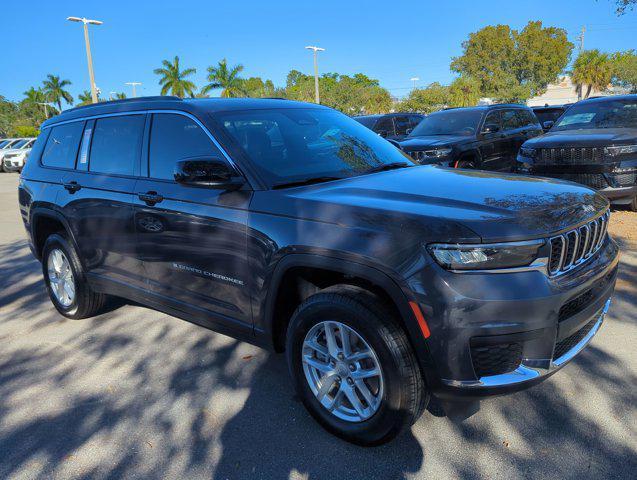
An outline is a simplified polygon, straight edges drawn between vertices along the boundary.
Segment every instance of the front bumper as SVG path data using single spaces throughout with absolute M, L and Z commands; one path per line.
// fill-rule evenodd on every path
M 540 271 L 532 271 L 509 273 L 451 273 L 432 263 L 410 280 L 411 290 L 415 293 L 431 332 L 427 345 L 436 373 L 428 372 L 427 381 L 433 393 L 442 400 L 471 400 L 518 391 L 539 383 L 560 369 L 581 352 L 599 330 L 609 306 L 616 280 L 619 251 L 615 242 L 608 236 L 603 245 L 589 262 L 559 277 L 552 278 Z M 477 349 L 497 345 L 514 346 L 517 360 L 508 364 L 511 368 L 485 373 L 477 362 Z
M 626 187 L 610 187 L 598 190 L 598 194 L 599 193 L 603 195 L 613 204 L 629 204 L 637 195 L 637 185 Z

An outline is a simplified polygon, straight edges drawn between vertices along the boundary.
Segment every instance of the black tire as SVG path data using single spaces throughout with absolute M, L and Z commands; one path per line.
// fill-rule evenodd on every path
M 82 266 L 75 249 L 65 235 L 61 234 L 52 234 L 47 239 L 44 245 L 42 255 L 42 268 L 46 286 L 51 301 L 59 313 L 68 318 L 75 319 L 79 319 L 94 316 L 102 309 L 106 299 L 105 295 L 93 291 L 86 280 Z M 60 249 L 69 261 L 75 286 L 75 294 L 73 302 L 67 306 L 62 305 L 58 300 L 52 290 L 47 268 L 49 256 L 54 249 Z
M 328 431 L 352 443 L 369 446 L 382 444 L 391 440 L 404 428 L 414 423 L 426 408 L 429 398 L 419 366 L 404 331 L 398 324 L 391 311 L 378 297 L 361 288 L 345 285 L 339 285 L 321 291 L 306 299 L 296 310 L 289 325 L 286 342 L 286 354 L 289 368 L 297 393 L 312 416 Z M 301 358 L 303 342 L 307 334 L 314 325 L 328 319 L 338 321 L 355 330 L 376 353 L 383 373 L 385 385 L 380 406 L 371 418 L 355 423 L 340 419 L 332 414 L 317 400 L 306 379 Z

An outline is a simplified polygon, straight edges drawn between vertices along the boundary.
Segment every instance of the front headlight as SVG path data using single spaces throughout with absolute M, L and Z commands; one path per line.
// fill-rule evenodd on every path
M 613 157 L 629 154 L 633 154 L 637 153 L 637 145 L 623 145 L 619 146 L 615 146 L 605 147 L 604 151 L 606 155 Z
M 452 148 L 435 148 L 437 149 L 426 150 L 424 153 L 426 158 L 436 158 L 445 157 L 451 155 L 451 154 L 453 150 Z
M 537 150 L 533 148 L 525 147 L 523 147 L 519 149 L 519 154 L 524 157 L 531 158 L 535 158 L 537 154 Z
M 537 259 L 539 250 L 544 244 L 544 239 L 522 242 L 513 242 L 493 244 L 475 244 L 471 245 L 453 244 L 431 244 L 426 247 L 439 265 L 448 270 L 486 270 L 510 268 L 528 266 Z

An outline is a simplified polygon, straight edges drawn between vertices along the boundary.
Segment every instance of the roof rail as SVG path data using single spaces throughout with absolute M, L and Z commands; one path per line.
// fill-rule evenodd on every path
M 137 101 L 149 102 L 156 101 L 176 100 L 180 101 L 184 100 L 182 98 L 175 96 L 147 96 L 143 97 L 135 97 L 123 99 L 105 101 L 101 101 L 97 103 L 93 103 L 79 106 L 75 107 L 65 110 L 61 113 L 75 111 L 96 106 L 118 104 L 131 103 Z

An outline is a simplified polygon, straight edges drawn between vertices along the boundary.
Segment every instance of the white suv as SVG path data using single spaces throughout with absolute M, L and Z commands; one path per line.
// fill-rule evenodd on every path
M 6 172 L 21 171 L 24 165 L 26 159 L 35 141 L 35 138 L 24 138 L 0 150 L 0 159 L 2 170 Z

